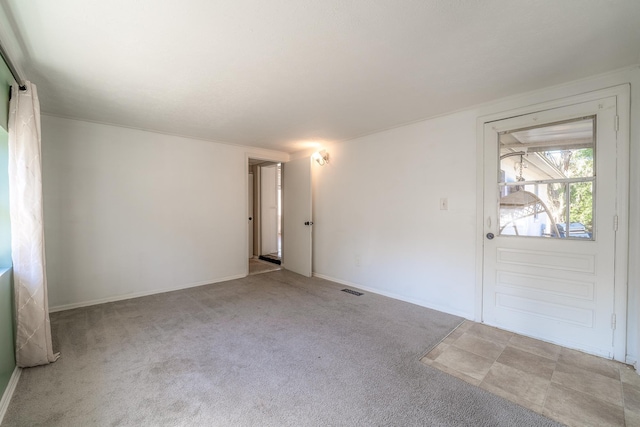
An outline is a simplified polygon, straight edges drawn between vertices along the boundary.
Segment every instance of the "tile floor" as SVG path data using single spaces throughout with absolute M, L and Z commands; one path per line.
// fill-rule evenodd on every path
M 282 266 L 255 258 L 249 258 L 249 275 L 259 274 L 274 271 L 280 270 Z
M 473 322 L 466 321 L 420 360 L 422 362 L 569 426 L 640 426 L 640 376 L 629 366 Z

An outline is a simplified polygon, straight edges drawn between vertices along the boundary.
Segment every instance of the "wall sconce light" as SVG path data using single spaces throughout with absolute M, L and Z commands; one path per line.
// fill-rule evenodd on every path
M 325 151 L 327 150 L 322 150 L 313 154 L 312 157 L 320 166 L 322 166 L 328 163 L 329 163 L 329 154 Z

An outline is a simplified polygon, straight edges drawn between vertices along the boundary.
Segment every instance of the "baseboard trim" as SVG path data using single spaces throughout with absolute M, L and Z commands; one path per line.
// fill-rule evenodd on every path
M 8 384 L 0 400 L 0 425 L 1 425 L 5 415 L 14 392 L 17 386 L 22 370 L 21 368 L 15 367 Z
M 473 314 L 455 310 L 450 308 L 428 303 L 424 301 L 407 297 L 402 295 L 389 292 L 343 280 L 313 272 L 313 276 L 326 280 L 352 287 L 395 299 L 424 307 L 464 318 L 469 320 L 473 320 Z
M 54 306 L 49 308 L 50 313 L 69 310 L 79 308 L 95 305 L 142 297 L 169 292 L 201 286 L 243 278 L 247 276 L 246 274 L 240 274 L 231 276 L 186 284 L 173 287 L 120 295 L 81 302 Z

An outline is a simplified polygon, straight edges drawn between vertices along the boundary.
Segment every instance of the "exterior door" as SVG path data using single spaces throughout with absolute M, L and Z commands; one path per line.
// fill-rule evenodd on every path
M 293 160 L 283 164 L 283 267 L 299 274 L 310 277 L 312 272 L 312 215 L 311 176 L 311 159 L 306 157 L 301 159 Z
M 614 295 L 616 232 L 616 119 L 616 96 L 484 124 L 485 164 L 484 199 L 483 322 L 525 335 L 610 358 L 614 357 L 614 332 L 615 324 Z

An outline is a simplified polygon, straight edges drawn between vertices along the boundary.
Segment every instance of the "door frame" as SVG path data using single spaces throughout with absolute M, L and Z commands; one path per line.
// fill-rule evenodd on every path
M 260 218 L 260 242 L 258 256 L 265 255 L 274 252 L 268 250 L 272 243 L 275 247 L 275 252 L 278 252 L 278 221 L 277 178 L 277 163 L 265 165 L 258 165 L 260 186 L 259 192 L 260 194 L 259 200 Z M 276 211 L 272 224 L 267 213 L 269 210 L 268 206 L 273 199 Z M 268 169 L 273 169 L 273 177 L 269 176 L 272 172 L 266 173 Z M 275 230 L 269 230 L 270 228 L 275 226 Z
M 250 159 L 257 160 L 261 160 L 265 162 L 283 163 L 289 161 L 290 156 L 285 153 L 268 153 L 260 149 L 245 151 L 244 160 L 242 167 L 244 172 L 244 191 L 243 216 L 245 217 L 248 210 L 248 189 L 249 163 Z M 244 227 L 244 243 L 245 247 L 244 254 L 248 254 L 248 227 Z M 246 263 L 245 276 L 249 276 L 249 263 L 247 258 Z M 254 198 L 254 214 L 256 209 L 255 198 Z M 254 182 L 258 187 L 260 184 L 258 177 L 258 182 Z M 254 197 L 256 192 L 254 186 Z M 254 226 L 254 233 L 255 231 L 255 224 Z M 256 243 L 254 240 L 254 246 Z
M 497 113 L 479 116 L 476 122 L 476 262 L 475 322 L 483 322 L 483 279 L 484 257 L 484 184 L 485 167 L 484 162 L 484 126 L 488 123 L 515 117 L 600 99 L 615 96 L 618 120 L 616 165 L 617 163 L 616 191 L 618 226 L 615 245 L 614 312 L 616 316 L 616 327 L 614 331 L 614 360 L 626 362 L 627 325 L 627 306 L 629 231 L 630 176 L 629 172 L 630 126 L 630 84 L 624 84 L 618 86 L 545 102 L 533 104 Z
M 255 219 L 255 179 L 253 171 L 249 171 L 248 173 L 247 186 L 248 197 L 247 204 L 251 209 L 247 209 L 247 212 L 250 218 L 248 221 L 251 221 L 251 227 L 247 231 L 248 245 L 248 249 L 247 253 L 250 259 L 254 257 L 254 241 Z

